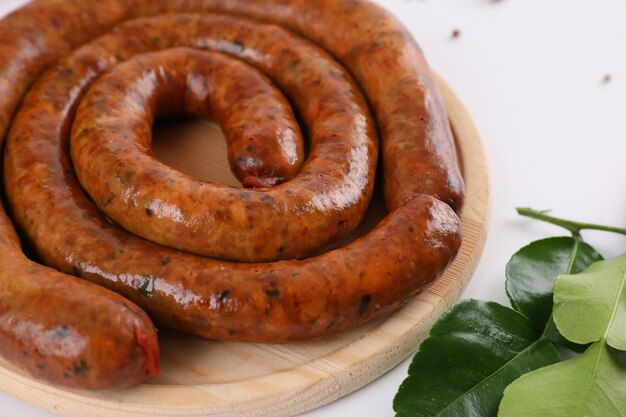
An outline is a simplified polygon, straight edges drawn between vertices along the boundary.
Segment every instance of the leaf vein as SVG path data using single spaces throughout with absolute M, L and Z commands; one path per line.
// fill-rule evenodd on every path
M 450 403 L 444 408 L 437 412 L 434 417 L 441 416 L 443 412 L 444 412 L 451 408 L 454 404 L 458 403 L 460 399 L 465 397 L 471 394 L 480 387 L 492 379 L 517 359 L 525 354 L 529 351 L 536 345 L 545 339 L 542 337 L 537 340 L 519 352 L 513 357 L 499 368 L 493 372 L 486 378 L 480 381 L 471 388 L 460 395 L 456 399 Z
M 567 268 L 565 272 L 566 275 L 572 273 L 575 263 L 575 261 L 578 256 L 581 249 L 581 239 L 575 237 L 574 242 L 570 256 L 570 260 Z M 554 320 L 554 315 L 555 314 L 551 313 L 547 322 L 541 335 L 542 338 L 548 338 L 548 332 L 551 324 Z
M 579 254 L 581 245 L 580 246 L 581 239 L 579 238 L 575 238 L 574 240 L 574 244 L 570 258 L 570 260 L 566 271 L 565 274 L 571 274 L 573 270 L 576 260 Z
M 619 304 L 626 281 L 626 269 L 622 274 L 619 290 L 617 291 L 617 295 L 613 306 L 612 313 L 603 337 L 608 338 L 609 333 L 612 328 L 617 312 Z
M 589 397 L 590 397 L 593 386 L 595 377 L 598 369 L 603 349 L 606 342 L 604 338 L 599 342 L 600 347 L 592 369 L 587 387 L 585 390 L 580 406 L 579 410 L 580 414 L 578 414 L 582 417 L 584 416 L 584 410 L 588 401 Z

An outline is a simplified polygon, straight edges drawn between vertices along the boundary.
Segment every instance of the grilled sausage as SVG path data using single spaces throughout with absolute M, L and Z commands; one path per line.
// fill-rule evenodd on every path
M 15 235 L 1 235 L 0 240 L 2 255 L 0 263 L 0 354 L 6 359 L 22 368 L 34 376 L 62 386 L 79 389 L 108 389 L 125 387 L 136 384 L 149 375 L 158 375 L 159 350 L 155 330 L 150 320 L 142 310 L 121 296 L 100 287 L 34 263 L 23 256 Z M 6 227 L 4 220 L 0 218 L 0 226 Z
M 1 87 L 12 92 L 0 105 L 2 129 L 28 86 L 47 65 L 67 50 L 101 34 L 123 21 L 141 16 L 179 12 L 221 12 L 250 17 L 284 26 L 321 45 L 346 65 L 360 84 L 372 106 L 382 134 L 385 193 L 388 207 L 391 211 L 418 194 L 434 195 L 458 210 L 462 206 L 464 190 L 447 116 L 428 66 L 418 46 L 406 28 L 384 9 L 366 0 L 290 0 L 113 0 L 95 3 L 88 0 L 49 0 L 30 3 L 4 20 L 0 33 L 7 42 L 1 46 L 0 56 L 11 58 L 0 70 Z
M 5 178 L 11 207 L 16 208 L 14 216 L 46 263 L 66 272 L 78 275 L 121 293 L 142 306 L 160 323 L 208 338 L 235 340 L 280 341 L 305 339 L 345 329 L 398 306 L 438 276 L 455 254 L 460 240 L 458 221 L 453 211 L 423 197 L 393 213 L 395 228 L 379 226 L 379 231 L 350 246 L 309 260 L 245 265 L 217 261 L 169 250 L 133 237 L 105 219 L 83 192 L 72 173 L 67 152 L 69 118 L 81 92 L 104 66 L 103 62 L 114 62 L 121 56 L 154 48 L 153 35 L 159 33 L 161 47 L 180 44 L 183 35 L 195 43 L 195 37 L 180 31 L 179 27 L 192 27 L 209 46 L 213 35 L 221 50 L 230 50 L 224 44 L 230 29 L 237 29 L 238 39 L 252 48 L 277 37 L 284 30 L 251 23 L 244 27 L 241 21 L 222 16 L 170 16 L 135 21 L 77 51 L 44 76 L 25 98 L 23 108 L 16 116 L 7 146 Z M 413 229 L 415 234 L 402 241 L 398 230 L 400 223 L 405 230 Z M 361 297 L 374 299 L 371 310 L 361 307 Z M 248 56 L 266 56 L 263 50 L 252 49 Z M 117 80 L 114 72 L 101 81 L 105 84 Z M 318 109 L 315 96 L 305 102 Z M 55 233 L 55 224 L 67 223 Z M 369 283 L 358 284 L 367 275 Z M 435 256 L 427 256 L 429 245 Z M 43 170 L 31 169 L 41 163 Z M 29 205 L 31 210 L 16 210 Z
M 193 112 L 193 108 L 182 109 L 187 95 L 192 107 L 203 100 L 198 96 L 210 91 L 210 108 L 228 136 L 233 126 L 225 122 L 227 116 L 238 125 L 255 121 L 262 123 L 274 112 L 267 89 L 255 94 L 247 79 L 258 74 L 243 74 L 243 64 L 225 64 L 223 59 L 201 59 L 202 54 L 176 49 L 141 58 L 119 66 L 92 87 L 78 110 L 72 143 L 72 159 L 81 184 L 109 217 L 127 230 L 154 242 L 196 254 L 235 261 L 258 262 L 304 257 L 350 232 L 360 223 L 372 194 L 377 152 L 376 131 L 364 100 L 346 72 L 319 50 L 278 28 L 273 29 L 232 19 L 214 19 L 215 26 L 208 32 L 198 32 L 199 36 L 230 39 L 235 33 L 251 57 L 275 56 L 271 64 L 263 67 L 279 87 L 284 89 L 298 110 L 311 139 L 309 158 L 303 170 L 290 183 L 263 191 L 249 191 L 197 181 L 157 161 L 150 150 L 151 129 L 156 114 L 176 111 Z M 50 104 L 51 89 L 57 90 L 69 65 L 63 64 L 54 77 L 49 77 L 26 100 L 29 114 L 34 114 Z M 19 115 L 14 130 L 23 138 L 47 119 L 43 117 L 24 119 Z M 107 55 L 99 45 L 81 50 L 82 57 L 91 49 L 100 61 L 114 54 L 127 54 L 128 48 L 119 45 Z M 162 20 L 162 43 L 169 44 L 177 35 L 168 31 L 170 20 Z M 207 70 L 212 73 L 200 86 L 196 82 Z M 78 77 L 74 86 L 66 84 L 65 88 L 75 89 L 82 82 Z M 306 61 L 311 64 L 301 68 L 293 63 Z M 62 98 L 66 92 L 54 93 Z M 90 73 L 97 70 L 90 67 L 86 71 Z M 139 42 L 134 38 L 132 49 Z M 106 41 L 107 46 L 119 43 Z M 11 170 L 16 176 L 21 170 Z
M 31 3 L 0 22 L 0 92 L 0 141 L 13 123 L 5 157 L 5 184 L 13 216 L 39 257 L 50 266 L 115 290 L 145 308 L 159 323 L 207 338 L 278 342 L 316 337 L 351 328 L 401 306 L 445 270 L 460 245 L 459 221 L 451 208 L 460 209 L 463 201 L 463 185 L 445 111 L 419 48 L 401 24 L 380 8 L 363 0 L 113 0 L 95 3 L 88 0 L 49 0 Z M 326 81 L 310 74 L 324 68 L 338 91 L 351 98 L 340 105 L 349 110 L 342 134 L 359 142 L 347 161 L 328 163 L 322 175 L 352 186 L 320 199 L 317 177 L 296 185 L 301 175 L 277 189 L 306 194 L 325 216 L 307 226 L 296 219 L 294 226 L 307 231 L 293 241 L 280 242 L 280 234 L 268 236 L 266 245 L 254 249 L 241 260 L 298 258 L 354 229 L 362 217 L 372 193 L 376 156 L 376 135 L 363 100 L 346 70 L 328 63 L 327 55 L 314 45 L 271 24 L 279 24 L 322 46 L 347 67 L 363 90 L 377 120 L 381 134 L 386 203 L 392 212 L 374 231 L 346 247 L 310 259 L 254 264 L 240 264 L 208 259 L 166 248 L 129 235 L 103 217 L 77 184 L 67 152 L 73 116 L 82 94 L 103 72 L 137 54 L 179 46 L 215 50 L 239 57 L 260 69 L 289 96 L 297 97 L 302 88 L 313 95 L 301 100 L 299 111 L 319 118 L 323 123 L 306 125 L 308 136 L 322 135 L 326 109 L 334 103 L 322 95 Z M 156 340 L 150 322 L 131 304 L 111 293 L 32 263 L 20 251 L 19 240 L 5 213 L 0 207 L 0 287 L 3 296 L 0 334 L 7 342 L 0 353 L 13 362 L 50 381 L 72 387 L 101 388 L 133 384 L 155 370 Z M 114 29 L 112 33 L 82 48 L 47 73 L 30 92 L 15 120 L 11 120 L 26 91 L 47 66 L 64 54 L 130 19 L 142 16 L 189 12 L 224 12 L 268 22 L 264 25 L 233 17 L 210 15 L 171 15 L 130 22 Z M 42 353 L 41 346 L 69 346 L 76 350 L 79 336 L 89 343 L 70 360 Z M 107 359 L 105 344 L 117 339 L 124 345 L 118 356 Z M 35 296 L 56 309 L 46 315 L 29 305 Z M 85 318 L 95 313 L 104 333 L 99 340 Z M 69 343 L 56 345 L 54 328 L 65 334 L 64 325 L 71 336 Z M 100 383 L 81 375 L 84 360 Z M 79 373 L 70 379 L 64 375 L 77 364 Z M 117 330 L 103 318 L 111 318 L 123 323 Z M 248 197 L 274 192 L 238 191 Z M 19 327 L 33 324 L 40 331 L 24 332 Z M 86 314 L 82 318 L 67 312 L 73 310 Z M 271 185 L 251 179 L 249 185 Z M 109 369 L 112 363 L 120 367 L 117 374 Z M 256 250 L 274 254 L 257 257 Z M 281 72 L 277 63 L 293 70 Z M 69 301 L 70 292 L 81 297 Z M 28 359 L 22 352 L 36 352 Z M 318 239 L 312 245 L 301 240 Z

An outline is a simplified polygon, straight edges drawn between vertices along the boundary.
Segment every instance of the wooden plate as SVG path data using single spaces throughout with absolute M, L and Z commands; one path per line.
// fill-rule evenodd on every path
M 289 416 L 327 404 L 365 385 L 383 374 L 414 352 L 433 324 L 459 297 L 471 277 L 481 253 L 486 235 L 490 206 L 490 185 L 483 147 L 471 119 L 459 100 L 445 83 L 439 82 L 457 141 L 467 187 L 467 201 L 462 213 L 464 240 L 460 253 L 446 274 L 404 308 L 391 316 L 340 335 L 312 342 L 277 345 L 210 342 L 172 332 L 161 332 L 162 356 L 162 376 L 130 389 L 100 393 L 89 393 L 61 390 L 34 380 L 5 362 L 0 361 L 0 389 L 18 398 L 62 416 L 105 416 L 109 417 L 148 416 Z M 155 138 L 154 150 L 165 162 L 199 178 L 237 185 L 227 166 L 224 140 L 212 140 L 222 136 L 219 128 L 207 122 L 196 121 L 161 125 Z M 357 235 L 370 229 L 385 214 L 381 196 L 377 195 L 366 220 Z

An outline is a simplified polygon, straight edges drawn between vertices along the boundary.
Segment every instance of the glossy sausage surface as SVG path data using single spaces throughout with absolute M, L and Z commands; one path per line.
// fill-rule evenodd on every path
M 206 45 L 214 45 L 211 36 L 222 42 L 230 27 L 253 48 L 273 32 L 267 40 L 275 39 L 282 29 L 249 23 L 250 33 L 245 37 L 241 21 L 222 16 L 176 16 L 153 18 L 132 22 L 69 56 L 42 78 L 25 98 L 23 109 L 17 115 L 7 144 L 5 177 L 11 206 L 16 207 L 31 205 L 38 211 L 16 213 L 16 218 L 46 263 L 68 273 L 73 273 L 119 292 L 145 308 L 159 323 L 208 338 L 274 342 L 312 338 L 354 326 L 406 302 L 405 294 L 414 294 L 438 276 L 454 256 L 460 242 L 460 231 L 456 214 L 443 203 L 422 196 L 391 214 L 407 224 L 400 230 L 417 229 L 411 240 L 402 240 L 380 224 L 378 233 L 383 238 L 375 239 L 376 233 L 366 236 L 351 246 L 303 261 L 289 261 L 261 264 L 239 264 L 217 261 L 170 250 L 131 236 L 105 219 L 84 193 L 73 174 L 67 153 L 69 116 L 103 62 L 115 62 L 118 55 L 142 52 L 154 47 L 153 36 L 160 33 L 159 46 L 180 45 L 182 35 L 190 38 L 193 44 L 196 38 L 176 28 L 193 27 Z M 361 297 L 372 297 L 375 307 L 360 314 Z M 357 293 L 355 286 L 365 274 L 371 277 Z M 30 167 L 40 162 L 46 170 L 33 171 Z M 55 224 L 67 223 L 55 233 Z M 394 233 L 402 223 L 396 219 Z
M 360 223 L 372 194 L 377 154 L 377 139 L 374 125 L 364 100 L 346 72 L 324 53 L 281 29 L 230 19 L 215 19 L 216 28 L 195 32 L 204 39 L 237 39 L 252 57 L 249 61 L 265 70 L 295 105 L 311 142 L 308 159 L 302 170 L 288 183 L 269 189 L 253 191 L 197 181 L 157 161 L 150 148 L 152 124 L 157 115 L 180 111 L 192 115 L 203 100 L 199 95 L 209 95 L 205 100 L 227 136 L 238 126 L 262 126 L 267 132 L 265 139 L 284 143 L 281 137 L 286 130 L 296 131 L 292 125 L 274 127 L 266 122 L 279 112 L 266 88 L 256 93 L 248 80 L 257 74 L 239 62 L 227 64 L 227 58 L 202 60 L 202 54 L 185 49 L 175 49 L 137 58 L 119 65 L 92 86 L 82 102 L 73 125 L 72 158 L 81 184 L 106 215 L 127 230 L 148 240 L 173 248 L 214 258 L 248 262 L 264 262 L 282 259 L 303 258 L 350 232 Z M 48 98 L 62 84 L 65 71 L 74 66 L 64 63 L 56 71 L 57 77 L 46 77 L 27 98 L 28 117 L 18 116 L 13 132 L 23 138 L 45 120 L 31 116 L 52 103 Z M 114 59 L 113 55 L 129 55 L 139 41 L 134 39 L 131 48 L 111 41 L 100 42 L 106 46 L 117 45 L 107 55 L 99 45 L 79 51 L 83 58 L 89 51 L 101 61 Z M 168 20 L 162 20 L 162 45 L 176 45 L 182 36 L 169 30 Z M 78 76 L 75 84 L 67 84 L 60 97 L 84 83 Z M 99 71 L 92 67 L 77 74 Z M 247 137 L 255 133 L 239 129 Z M 59 117 L 55 125 L 66 123 Z M 309 65 L 292 65 L 301 61 Z
M 364 0 L 112 0 L 103 3 L 86 0 L 49 0 L 33 2 L 0 22 L 0 92 L 0 141 L 13 123 L 5 155 L 5 183 L 13 217 L 38 257 L 50 266 L 110 288 L 142 306 L 158 323 L 208 338 L 278 342 L 318 337 L 347 329 L 398 308 L 443 272 L 459 248 L 461 233 L 458 219 L 450 207 L 459 210 L 463 201 L 463 184 L 446 115 L 423 55 L 405 28 L 384 10 Z M 381 136 L 386 201 L 391 213 L 373 232 L 347 246 L 310 259 L 251 264 L 240 264 L 208 259 L 161 247 L 126 233 L 103 217 L 78 185 L 67 151 L 75 111 L 85 91 L 102 73 L 137 54 L 180 46 L 213 50 L 232 55 L 256 66 L 289 96 L 298 97 L 297 85 L 310 88 L 314 95 L 300 99 L 297 112 L 319 117 L 334 102 L 322 95 L 324 80 L 303 76 L 325 67 L 329 75 L 344 83 L 350 103 L 352 121 L 339 124 L 363 141 L 340 166 L 330 160 L 322 177 L 309 179 L 313 184 L 326 176 L 355 185 L 320 198 L 317 188 L 308 197 L 316 209 L 333 215 L 312 223 L 299 240 L 321 239 L 306 250 L 295 239 L 290 257 L 276 235 L 268 236 L 267 247 L 252 249 L 246 260 L 298 257 L 353 230 L 362 218 L 372 193 L 377 150 L 374 129 L 361 96 L 348 73 L 339 66 L 322 67 L 328 55 L 308 41 L 318 43 L 347 67 L 362 89 L 376 119 Z M 122 301 L 128 310 L 119 311 L 120 299 L 116 295 L 32 263 L 21 252 L 16 233 L 0 207 L 0 260 L 0 286 L 3 298 L 0 334 L 5 342 L 2 355 L 37 376 L 59 384 L 93 389 L 133 384 L 155 370 L 156 340 L 151 324 L 133 304 Z M 66 361 L 58 355 L 26 358 L 24 347 L 54 345 L 57 329 L 65 326 L 87 340 L 91 350 Z M 67 311 L 95 312 L 123 323 L 118 328 L 99 321 L 106 334 L 98 340 L 93 326 Z M 34 86 L 18 114 L 14 115 L 26 92 L 46 67 L 73 49 L 112 29 L 112 33 L 86 46 L 53 67 Z M 230 16 L 176 14 L 115 25 L 136 17 L 187 12 L 223 12 L 267 22 L 262 25 Z M 78 372 L 68 380 L 64 373 L 86 360 L 101 385 Z M 37 296 L 59 311 L 34 315 L 31 300 Z M 123 346 L 119 356 L 107 359 L 103 345 L 117 339 Z M 305 127 L 305 135 L 311 137 L 323 131 L 323 127 Z M 302 40 L 272 24 L 282 25 L 310 40 Z M 293 79 L 273 65 L 277 62 L 291 69 Z M 32 324 L 42 332 L 17 331 Z M 324 60 L 310 59 L 310 52 L 316 50 Z M 345 201 L 354 209 L 345 216 Z M 302 199 L 307 187 L 296 187 Z M 263 250 L 274 255 L 255 258 Z M 69 302 L 68 291 L 80 296 Z M 291 42 L 285 50 L 279 40 Z M 81 343 L 66 343 L 74 349 Z M 241 191 L 248 197 L 257 192 Z
M 155 330 L 148 316 L 134 304 L 119 295 L 92 284 L 39 265 L 27 259 L 15 243 L 16 236 L 0 236 L 1 253 L 0 262 L 0 353 L 4 358 L 38 378 L 70 388 L 97 390 L 120 388 L 136 384 L 149 375 L 158 376 L 159 349 Z
M 452 136 L 446 113 L 429 68 L 416 42 L 406 28 L 386 10 L 366 0 L 113 0 L 95 3 L 88 0 L 48 0 L 31 3 L 14 13 L 0 28 L 1 38 L 11 40 L 0 47 L 0 55 L 15 58 L 2 69 L 2 88 L 13 93 L 0 103 L 3 127 L 29 84 L 47 65 L 67 50 L 99 35 L 122 22 L 136 17 L 166 13 L 205 12 L 221 12 L 254 18 L 286 27 L 321 45 L 348 68 L 362 87 L 374 111 L 381 132 L 386 200 L 391 211 L 418 194 L 434 195 L 459 210 L 463 202 L 464 188 Z M 235 44 L 232 50 L 241 49 L 241 45 Z

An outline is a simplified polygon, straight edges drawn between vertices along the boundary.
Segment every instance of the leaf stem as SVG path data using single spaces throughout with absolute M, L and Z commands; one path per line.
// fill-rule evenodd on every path
M 518 214 L 553 224 L 562 227 L 571 232 L 575 238 L 581 238 L 580 232 L 585 229 L 590 230 L 595 230 L 611 232 L 626 235 L 626 229 L 616 227 L 587 223 L 578 222 L 559 218 L 548 215 L 546 211 L 540 211 L 529 208 L 517 208 Z

